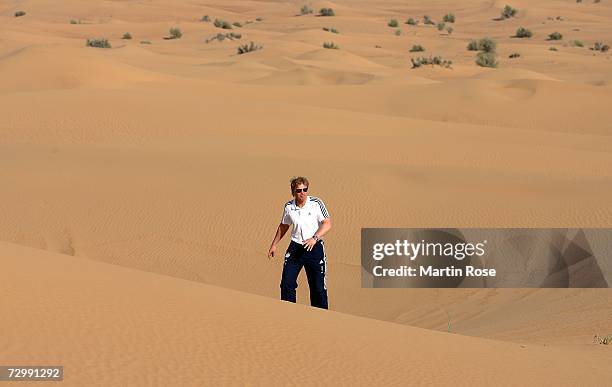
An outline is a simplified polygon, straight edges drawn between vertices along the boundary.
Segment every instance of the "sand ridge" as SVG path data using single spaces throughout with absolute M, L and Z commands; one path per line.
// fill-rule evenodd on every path
M 4 314 L 0 319 L 7 339 L 0 352 L 0 361 L 28 365 L 44 359 L 48 365 L 64 365 L 65 385 L 100 384 L 255 384 L 318 383 L 403 384 L 409 381 L 450 384 L 455 382 L 485 384 L 496 378 L 499 385 L 535 384 L 552 382 L 558 385 L 597 384 L 609 377 L 607 350 L 597 347 L 588 354 L 589 367 L 576 366 L 576 360 L 586 356 L 582 350 L 509 343 L 432 331 L 291 304 L 268 298 L 69 256 L 46 252 L 2 242 L 0 246 L 0 255 L 3 262 L 0 290 L 6 306 L 23 318 L 19 321 Z M 383 344 L 386 351 L 377 350 Z

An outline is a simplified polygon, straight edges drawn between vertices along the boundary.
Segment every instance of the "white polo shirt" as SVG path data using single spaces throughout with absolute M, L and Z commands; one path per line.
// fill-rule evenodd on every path
M 286 203 L 281 221 L 282 224 L 293 225 L 291 240 L 301 244 L 304 241 L 313 237 L 323 220 L 330 217 L 328 212 L 322 200 L 313 196 L 307 196 L 305 203 L 301 208 L 296 204 L 294 199 Z

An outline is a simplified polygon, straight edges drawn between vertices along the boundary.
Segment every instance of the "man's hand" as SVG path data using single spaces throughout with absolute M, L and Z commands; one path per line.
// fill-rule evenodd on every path
M 275 252 L 277 247 L 276 245 L 272 245 L 269 250 L 268 253 L 268 258 L 274 257 Z
M 311 251 L 316 243 L 317 241 L 313 238 L 311 238 L 306 240 L 302 243 L 304 248 L 308 251 Z

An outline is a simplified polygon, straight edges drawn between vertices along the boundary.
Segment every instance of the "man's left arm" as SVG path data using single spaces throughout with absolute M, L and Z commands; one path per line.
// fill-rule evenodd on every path
M 318 229 L 315 233 L 313 237 L 320 239 L 330 230 L 332 226 L 330 218 L 326 218 L 324 219 L 323 219 Z

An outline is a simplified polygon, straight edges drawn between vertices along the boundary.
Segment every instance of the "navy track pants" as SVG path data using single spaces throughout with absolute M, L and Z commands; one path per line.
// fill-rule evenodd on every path
M 285 255 L 284 264 L 280 286 L 281 292 L 281 300 L 288 301 L 295 303 L 296 299 L 297 278 L 303 266 L 306 271 L 310 292 L 310 298 L 311 306 L 326 309 L 328 309 L 328 303 L 326 277 L 326 258 L 323 241 L 319 241 L 314 245 L 312 250 L 308 251 L 299 243 L 291 241 Z

